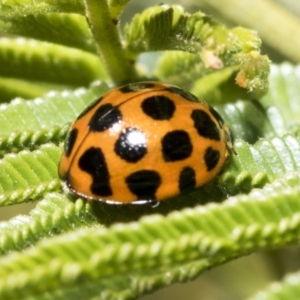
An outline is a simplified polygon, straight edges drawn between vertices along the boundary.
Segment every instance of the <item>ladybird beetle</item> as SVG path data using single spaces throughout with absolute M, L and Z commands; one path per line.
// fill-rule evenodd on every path
M 59 166 L 59 175 L 71 193 L 90 199 L 122 204 L 129 203 L 142 203 L 154 201 L 159 201 L 203 185 L 217 175 L 226 161 L 233 146 L 234 141 L 232 132 L 219 115 L 213 108 L 190 93 L 175 86 L 158 82 L 141 82 L 129 84 L 111 91 L 100 98 L 87 107 L 78 117 L 68 132 L 64 147 L 64 151 Z

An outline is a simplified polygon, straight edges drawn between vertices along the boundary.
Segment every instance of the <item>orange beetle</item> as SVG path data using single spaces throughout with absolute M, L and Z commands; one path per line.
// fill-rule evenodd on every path
M 159 201 L 203 185 L 209 181 L 217 175 L 226 161 L 233 146 L 234 139 L 231 131 L 220 116 L 213 108 L 190 93 L 171 85 L 158 82 L 140 82 L 127 85 L 111 91 L 106 94 L 86 108 L 78 117 L 67 134 L 64 150 L 59 166 L 59 175 L 71 192 L 88 199 L 99 200 L 111 203 L 143 203 L 153 201 Z

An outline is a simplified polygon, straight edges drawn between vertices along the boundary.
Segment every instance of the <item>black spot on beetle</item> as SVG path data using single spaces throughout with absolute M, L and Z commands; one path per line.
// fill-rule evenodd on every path
M 207 113 L 203 110 L 199 109 L 192 110 L 191 117 L 194 122 L 194 126 L 201 137 L 204 137 L 213 140 L 220 141 L 221 139 L 220 133 L 219 129 L 215 123 Z
M 179 179 L 179 188 L 180 192 L 184 192 L 195 188 L 196 186 L 196 173 L 194 169 L 190 167 L 186 167 L 180 172 Z
M 187 158 L 191 155 L 193 148 L 190 138 L 187 132 L 182 130 L 175 130 L 170 132 L 169 132 L 163 137 L 161 142 L 162 144 L 162 149 L 164 160 L 167 162 L 172 162 L 180 160 L 183 160 Z
M 144 113 L 150 117 L 155 120 L 168 120 L 172 118 L 176 108 L 174 102 L 170 99 L 162 95 L 157 95 L 159 96 L 152 96 L 145 99 L 141 104 L 142 109 Z
M 146 143 L 146 138 L 143 132 L 138 129 L 134 127 L 130 127 L 126 129 L 120 134 L 120 135 L 115 144 L 114 150 L 117 155 L 123 159 L 128 162 L 133 163 L 137 162 L 144 157 L 147 152 Z
M 89 129 L 92 131 L 100 132 L 104 131 L 109 128 L 111 128 L 114 124 L 119 122 L 122 120 L 122 116 L 121 111 L 118 109 L 119 108 L 108 103 L 101 106 L 96 110 L 89 123 Z
M 221 129 L 223 127 L 224 123 L 224 121 L 217 111 L 211 107 L 209 107 L 209 109 L 210 111 L 217 121 Z
M 92 179 L 92 183 L 90 187 L 93 194 L 100 196 L 108 196 L 112 195 L 112 192 L 109 181 L 110 178 L 108 169 L 104 154 L 100 148 L 92 147 L 87 149 L 84 153 L 80 158 L 78 164 L 80 169 L 86 172 L 91 175 Z
M 219 161 L 220 157 L 220 153 L 219 151 L 212 148 L 213 147 L 208 147 L 205 152 L 204 157 L 204 161 L 206 165 L 207 171 L 210 171 L 214 169 L 217 165 Z
M 171 86 L 166 89 L 168 90 L 178 95 L 179 95 L 189 101 L 195 102 L 199 102 L 199 99 L 198 101 L 197 97 L 190 93 L 179 88 L 174 86 Z
M 78 121 L 81 118 L 90 111 L 102 101 L 103 97 L 100 97 L 100 98 L 93 102 L 83 110 L 77 118 Z
M 68 132 L 65 142 L 64 147 L 64 152 L 67 157 L 69 157 L 71 154 L 77 138 L 78 134 L 78 130 L 75 128 L 72 129 L 72 130 Z
M 149 170 L 141 170 L 136 172 L 135 172 L 126 177 L 125 181 L 130 191 L 137 196 L 138 200 L 153 200 L 157 199 L 155 195 L 157 190 L 161 183 L 161 178 L 157 171 Z

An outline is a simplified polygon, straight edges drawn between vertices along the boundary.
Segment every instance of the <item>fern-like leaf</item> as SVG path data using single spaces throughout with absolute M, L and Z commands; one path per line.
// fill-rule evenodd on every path
M 70 122 L 74 120 L 85 107 L 93 101 L 97 100 L 103 92 L 107 90 L 107 85 L 103 83 L 95 83 L 88 89 L 81 88 L 74 91 L 54 92 L 46 94 L 43 98 L 39 98 L 32 100 L 15 99 L 8 104 L 2 104 L 0 112 L 0 135 L 1 155 L 6 153 L 19 151 L 19 149 L 29 148 L 33 149 L 39 145 L 48 142 L 58 143 L 62 141 L 68 128 Z
M 296 273 L 289 274 L 284 278 L 282 282 L 276 282 L 272 283 L 269 287 L 253 296 L 248 298 L 248 300 L 278 300 L 283 299 L 296 300 L 299 298 L 300 292 L 300 276 L 299 272 L 294 272 Z
M 7 77 L 12 77 L 34 81 L 38 81 L 75 86 L 83 85 L 87 85 L 93 80 L 106 78 L 106 73 L 98 57 L 92 54 L 78 50 L 57 45 L 20 38 L 15 39 L 7 38 L 0 38 L 0 61 L 1 67 L 0 72 L 0 76 Z
M 248 100 L 239 100 L 234 103 L 230 103 L 225 105 L 216 105 L 215 108 L 230 126 L 234 134 L 235 138 L 243 140 L 253 145 L 260 138 L 264 137 L 283 136 L 287 131 L 288 127 L 281 113 L 276 106 L 264 107 L 261 102 Z M 252 117 L 255 115 L 255 119 Z
M 75 228 L 96 226 L 98 224 L 98 220 L 92 212 L 92 206 L 79 199 L 73 202 L 68 198 L 58 193 L 46 193 L 44 199 L 37 204 L 36 208 L 33 209 L 28 216 L 24 215 L 19 215 L 8 221 L 4 221 L 0 223 L 0 233 L 1 237 L 0 242 L 0 252 L 2 255 L 14 250 L 22 250 L 30 246 L 32 246 L 41 239 L 73 230 Z
M 51 14 L 33 14 L 22 16 L 18 16 L 5 21 L 0 22 L 0 30 L 6 33 L 25 37 L 42 41 L 45 41 L 87 51 L 92 53 L 96 53 L 96 50 L 91 33 L 88 27 L 86 20 L 83 16 L 77 14 L 55 13 Z
M 277 65 L 272 65 L 272 71 L 270 75 L 270 88 L 268 93 L 262 98 L 262 102 L 267 105 L 271 105 L 276 103 L 276 105 L 283 115 L 287 123 L 291 126 L 298 124 L 297 120 L 299 119 L 300 111 L 299 97 L 300 91 L 299 83 L 300 79 L 300 66 L 294 66 L 289 63 L 285 63 L 279 66 Z
M 28 215 L 21 214 L 0 223 L 0 299 L 134 299 L 150 291 L 195 278 L 204 271 L 239 257 L 267 248 L 274 248 L 299 244 L 300 222 L 300 155 L 298 85 L 299 70 L 288 64 L 272 67 L 270 91 L 258 103 L 258 99 L 268 88 L 269 60 L 260 54 L 261 41 L 255 32 L 241 27 L 227 28 L 202 12 L 186 13 L 182 7 L 162 5 L 147 9 L 134 17 L 124 31 L 124 40 L 119 34 L 120 16 L 129 0 L 89 1 L 55 1 L 8 0 L 0 2 L 0 31 L 9 35 L 0 39 L 0 179 L 0 205 L 4 206 L 34 201 L 38 202 Z M 233 130 L 236 140 L 235 149 L 222 171 L 213 181 L 198 189 L 160 202 L 157 207 L 132 205 L 115 206 L 97 201 L 87 201 L 71 194 L 62 186 L 56 171 L 62 151 L 62 143 L 70 124 L 86 106 L 98 98 L 111 86 L 142 79 L 143 76 L 171 82 L 191 91 L 213 105 Z M 171 50 L 162 55 L 152 74 L 137 74 L 134 63 L 142 52 Z M 280 286 L 279 295 L 292 295 L 298 292 L 287 278 Z M 276 288 L 265 289 L 265 295 L 276 298 Z M 89 85 L 99 79 L 106 82 Z M 16 95 L 24 97 L 10 101 Z
M 127 56 L 134 60 L 138 54 L 148 51 L 169 50 L 179 50 L 193 53 L 196 57 L 187 54 L 183 59 L 187 60 L 185 64 L 187 66 L 193 64 L 189 61 L 198 61 L 197 66 L 197 72 L 203 76 L 210 68 L 210 71 L 230 66 L 235 66 L 241 68 L 236 78 L 236 81 L 240 87 L 245 88 L 257 95 L 261 95 L 266 92 L 268 85 L 267 79 L 269 72 L 269 62 L 268 58 L 259 54 L 260 40 L 254 32 L 243 28 L 237 27 L 230 30 L 226 28 L 201 12 L 190 14 L 184 12 L 181 6 L 171 6 L 163 5 L 145 10 L 142 14 L 135 16 L 132 21 L 125 29 L 125 34 Z M 174 59 L 173 64 L 177 64 L 178 60 Z M 173 70 L 180 69 L 176 65 Z M 167 64 L 172 64 L 169 58 Z M 234 67 L 232 71 L 237 71 Z M 158 70 L 158 75 L 162 72 Z M 184 72 L 188 70 L 180 70 Z
M 22 17 L 25 15 L 46 14 L 49 13 L 79 13 L 84 14 L 84 7 L 82 1 L 72 1 L 64 0 L 60 1 L 50 0 L 41 1 L 25 0 L 8 0 L 0 2 L 0 20 L 9 20 L 13 18 Z
M 289 183 L 290 178 L 281 179 L 261 190 L 254 190 L 248 195 L 244 195 L 229 199 L 222 205 L 211 204 L 205 207 L 200 207 L 172 213 L 166 217 L 156 215 L 142 218 L 139 223 L 135 223 L 114 225 L 109 229 L 100 228 L 82 229 L 64 235 L 39 242 L 35 247 L 17 255 L 11 254 L 0 260 L 0 275 L 3 279 L 1 283 L 1 296 L 10 299 L 22 297 L 25 285 L 32 295 L 50 292 L 53 286 L 59 285 L 68 289 L 76 285 L 78 281 L 90 284 L 92 280 L 105 280 L 110 277 L 111 288 L 115 290 L 119 276 L 140 271 L 146 272 L 155 268 L 173 268 L 179 264 L 184 264 L 202 259 L 202 271 L 223 261 L 262 247 L 273 247 L 288 243 L 297 242 L 300 229 L 299 199 L 300 192 L 299 188 L 292 188 Z M 299 173 L 295 173 L 292 185 L 299 184 Z M 35 281 L 43 279 L 44 285 L 37 285 Z M 22 280 L 17 280 L 22 273 Z
M 1 167 L 0 175 L 1 179 L 0 188 L 1 191 L 0 206 L 8 205 L 35 200 L 41 198 L 42 195 L 48 192 L 59 189 L 60 185 L 59 181 L 57 178 L 57 166 L 61 152 L 59 147 L 49 144 L 50 145 L 45 144 L 38 150 L 31 152 L 26 150 L 22 151 L 17 154 L 10 154 L 5 156 L 0 162 Z

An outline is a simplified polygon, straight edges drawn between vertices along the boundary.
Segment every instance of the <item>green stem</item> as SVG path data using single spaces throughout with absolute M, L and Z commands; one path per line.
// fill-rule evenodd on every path
M 123 50 L 116 24 L 117 20 L 111 19 L 107 0 L 84 0 L 86 15 L 88 21 L 95 40 L 98 51 L 105 65 L 107 70 L 111 77 L 113 82 L 117 85 L 120 85 L 137 79 L 137 73 L 131 62 L 127 59 Z

